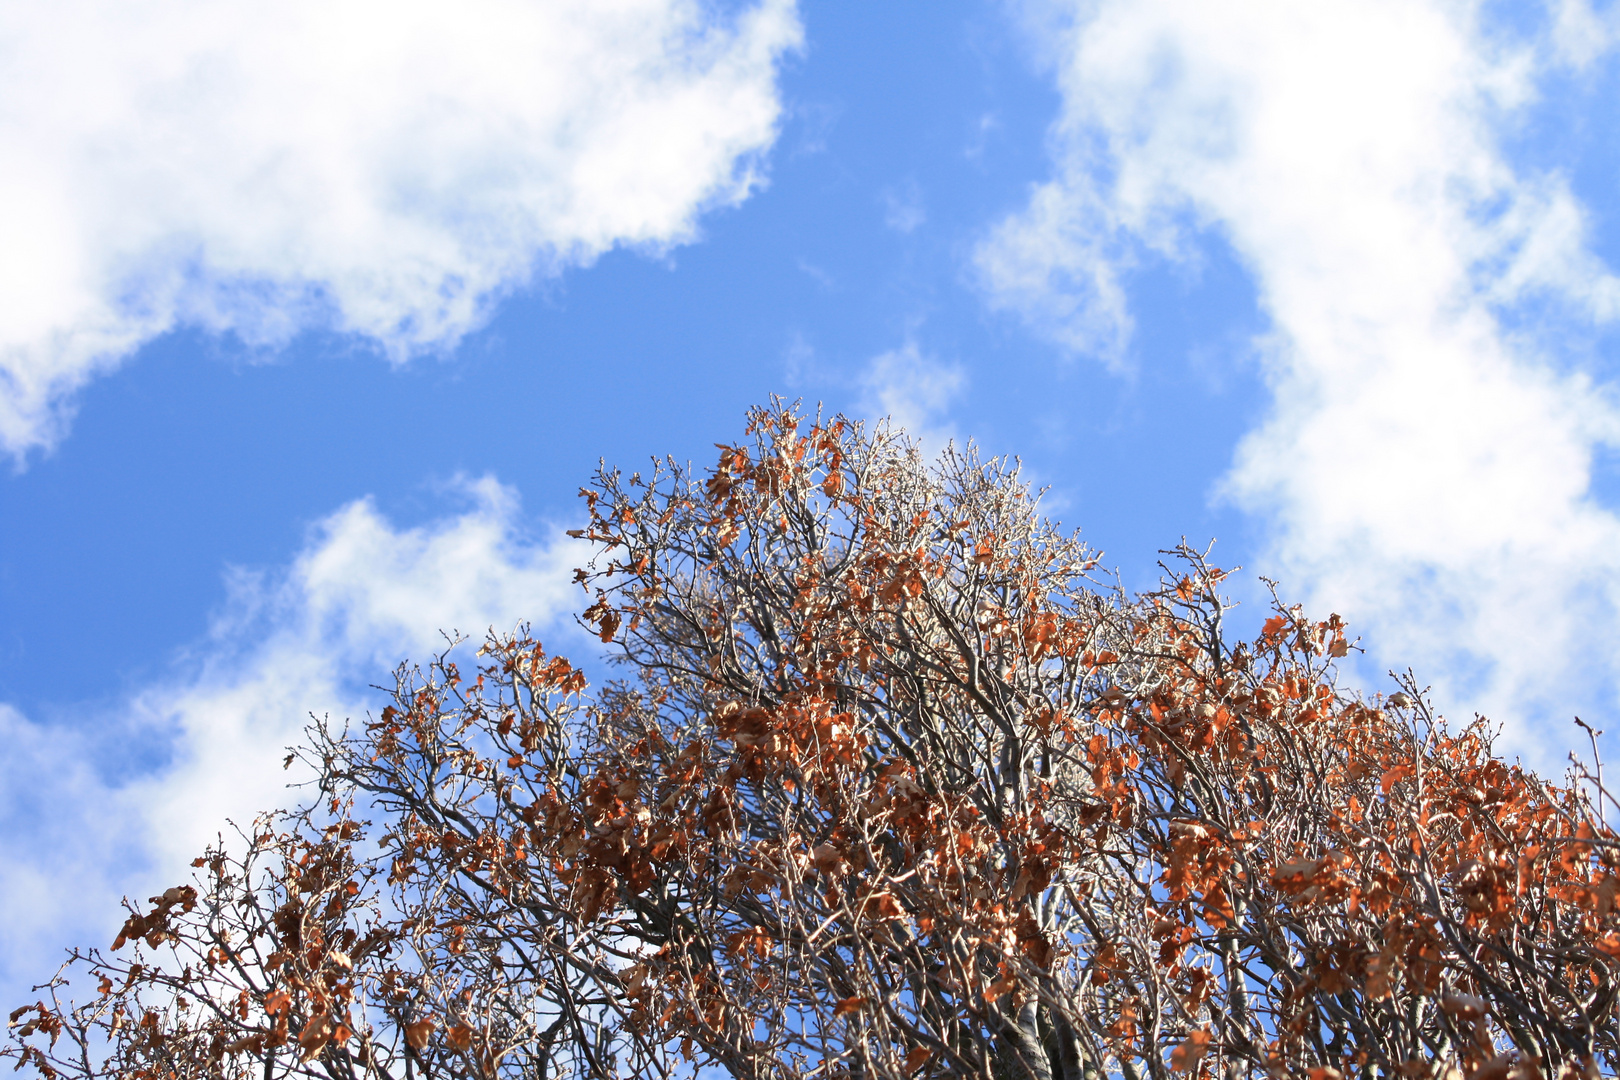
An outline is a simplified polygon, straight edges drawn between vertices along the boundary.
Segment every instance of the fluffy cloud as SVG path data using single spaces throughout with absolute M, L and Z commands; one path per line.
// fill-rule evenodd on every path
M 729 18 L 699 0 L 473 0 L 453 5 L 417 0 L 294 0 L 270 5 L 173 0 L 61 0 L 0 6 L 0 391 L 0 447 L 16 456 L 59 438 L 71 391 L 154 336 L 182 323 L 235 334 L 253 345 L 273 345 L 310 326 L 354 334 L 396 359 L 449 345 L 480 324 L 495 299 L 533 276 L 590 261 L 616 244 L 661 247 L 691 239 L 702 210 L 742 200 L 759 181 L 758 158 L 774 138 L 780 112 L 775 80 L 777 61 L 801 36 L 792 0 L 762 0 Z
M 1313 604 L 1350 614 L 1379 646 L 1375 661 L 1413 662 L 1464 700 L 1523 715 L 1612 696 L 1620 670 L 1616 649 L 1620 520 L 1591 494 L 1594 450 L 1620 440 L 1612 387 L 1581 367 L 1553 326 L 1590 326 L 1620 309 L 1620 283 L 1586 246 L 1583 209 L 1560 173 L 1516 167 L 1503 149 L 1503 133 L 1533 104 L 1541 76 L 1556 64 L 1592 61 L 1589 10 L 1565 3 L 1547 39 L 1512 43 L 1482 25 L 1480 5 L 1389 0 L 1297 4 L 1274 0 L 1215 6 L 1183 0 L 1107 0 L 1039 7 L 1064 105 L 1051 133 L 1053 176 L 985 242 L 977 261 L 991 296 L 1071 348 L 1118 363 L 1131 329 L 1125 282 L 1134 260 L 1196 258 L 1200 244 L 1225 241 L 1247 265 L 1274 330 L 1262 349 L 1274 400 L 1268 419 L 1243 439 L 1221 493 L 1269 523 L 1269 566 Z
M 466 512 L 414 529 L 395 528 L 366 500 L 347 505 L 317 525 L 296 561 L 274 574 L 235 574 L 230 598 L 211 635 L 178 665 L 186 674 L 142 691 L 92 733 L 36 724 L 0 704 L 0 730 L 11 766 L 0 794 L 0 859 L 7 881 L 0 904 L 0 988 L 15 996 L 53 969 L 63 945 L 85 941 L 103 944 L 118 924 L 116 901 L 126 890 L 138 898 L 183 878 L 187 863 L 232 820 L 245 825 L 257 811 L 286 804 L 289 775 L 280 768 L 286 747 L 296 743 L 311 713 L 360 718 L 376 710 L 381 696 L 366 685 L 389 683 L 389 672 L 406 657 L 421 659 L 446 644 L 439 631 L 460 631 L 475 639 L 529 620 L 545 637 L 570 636 L 566 617 L 578 599 L 570 571 L 587 557 L 577 542 L 555 535 L 536 540 L 523 531 L 514 493 L 486 478 L 464 486 L 474 505 Z M 132 748 L 168 747 L 161 766 L 132 778 L 127 775 Z

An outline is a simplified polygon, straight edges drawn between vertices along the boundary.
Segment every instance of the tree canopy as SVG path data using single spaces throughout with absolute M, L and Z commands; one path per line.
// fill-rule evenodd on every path
M 1620 837 L 1603 822 L 1601 788 L 1546 780 L 1497 756 L 1484 720 L 1452 732 L 1411 677 L 1386 697 L 1338 687 L 1333 662 L 1353 647 L 1338 616 L 1315 622 L 1280 600 L 1254 641 L 1232 640 L 1220 571 L 1187 546 L 1168 554 L 1162 589 L 1131 597 L 1098 572 L 1095 552 L 1044 518 L 1013 464 L 952 448 L 931 464 L 896 430 L 804 416 L 779 404 L 751 411 L 746 434 L 702 474 L 667 460 L 636 476 L 603 469 L 584 493 L 595 560 L 579 572 L 584 623 L 612 648 L 618 678 L 598 687 L 522 629 L 400 669 L 391 704 L 360 724 L 315 723 L 299 753 L 320 778 L 301 807 L 262 819 L 196 861 L 197 879 L 134 907 L 112 948 L 76 951 L 35 1003 L 14 1012 L 8 1057 L 46 1077 L 664 1077 L 1085 1080 L 1174 1076 L 1584 1077 L 1619 1071 Z

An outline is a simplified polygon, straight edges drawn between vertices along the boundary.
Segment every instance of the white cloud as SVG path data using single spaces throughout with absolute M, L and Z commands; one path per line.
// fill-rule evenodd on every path
M 1554 335 L 1514 321 L 1529 305 L 1570 327 L 1610 318 L 1620 309 L 1620 282 L 1586 247 L 1583 209 L 1561 174 L 1516 168 L 1503 152 L 1501 131 L 1523 116 L 1549 63 L 1590 60 L 1567 43 L 1591 12 L 1566 3 L 1552 39 L 1511 44 L 1481 26 L 1478 5 L 1384 0 L 1300 4 L 1271 0 L 1214 6 L 1183 0 L 1107 0 L 1040 7 L 1064 106 L 1050 134 L 1055 174 L 984 243 L 978 262 L 991 296 L 1071 348 L 1117 363 L 1132 327 L 1122 281 L 1134 258 L 1197 258 L 1197 246 L 1219 237 L 1248 265 L 1273 328 L 1264 352 L 1274 400 L 1269 417 L 1243 439 L 1221 491 L 1270 525 L 1269 567 L 1318 608 L 1336 608 L 1361 623 L 1381 663 L 1412 663 L 1455 695 L 1504 715 L 1566 715 L 1602 688 L 1609 706 L 1619 677 L 1620 520 L 1589 491 L 1594 449 L 1620 440 L 1613 388 L 1582 373 Z
M 1585 68 L 1615 44 L 1617 35 L 1616 12 L 1611 6 L 1607 20 L 1593 10 L 1588 0 L 1548 0 L 1553 21 L 1552 41 L 1562 58 L 1578 68 Z
M 862 392 L 859 410 L 869 416 L 889 419 L 892 424 L 905 430 L 916 442 L 925 455 L 935 455 L 957 436 L 945 417 L 950 405 L 965 386 L 966 378 L 960 365 L 948 364 L 923 354 L 914 343 L 908 341 L 905 345 L 874 357 L 860 377 Z
M 1038 186 L 1024 211 L 1002 221 L 975 256 L 993 306 L 1014 310 L 1071 352 L 1090 355 L 1116 371 L 1124 366 L 1125 351 L 1133 326 L 1120 276 L 1130 256 L 1116 240 L 1118 226 L 1110 209 L 1083 178 L 1076 182 L 1067 179 Z
M 271 346 L 310 326 L 354 334 L 397 359 L 451 345 L 482 322 L 494 301 L 533 276 L 589 262 L 615 245 L 662 247 L 692 239 L 702 210 L 742 200 L 759 182 L 759 156 L 775 138 L 781 108 L 775 83 L 777 62 L 802 36 L 792 0 L 763 0 L 728 19 L 700 0 L 474 0 L 452 5 L 418 0 L 290 0 L 275 4 L 210 3 L 199 0 L 55 0 L 0 7 L 0 450 L 19 455 L 60 438 L 72 391 L 155 335 L 185 323 Z
M 173 763 L 149 793 L 170 792 L 153 803 L 154 832 L 179 858 L 224 817 L 274 803 L 284 779 L 263 766 L 299 737 L 312 710 L 360 716 L 378 696 L 363 687 L 382 682 L 403 658 L 422 660 L 445 645 L 443 634 L 458 631 L 479 642 L 490 627 L 507 632 L 524 619 L 543 627 L 571 610 L 580 593 L 569 585 L 572 570 L 588 557 L 579 543 L 556 536 L 538 544 L 520 532 L 515 494 L 488 477 L 465 485 L 477 505 L 464 514 L 414 529 L 395 529 L 367 499 L 349 504 L 319 524 L 305 549 L 282 576 L 235 576 L 229 605 L 199 657 L 196 677 L 181 684 L 151 689 L 136 700 L 135 709 L 150 730 L 177 729 L 180 746 Z
M 884 208 L 884 222 L 886 227 L 903 235 L 910 234 L 926 222 L 927 215 L 921 188 L 913 178 L 902 183 L 886 188 L 881 195 Z
M 5 1011 L 36 999 L 28 989 L 47 980 L 61 962 L 68 945 L 108 945 L 119 923 L 117 884 L 146 870 L 139 851 L 141 838 L 89 761 L 96 748 L 74 731 L 33 723 L 9 706 L 0 705 L 0 737 L 6 745 L 7 773 L 0 790 L 0 995 Z
M 311 713 L 361 719 L 384 699 L 367 685 L 389 683 L 391 670 L 404 659 L 423 660 L 446 644 L 438 632 L 459 630 L 479 642 L 487 629 L 509 630 L 527 619 L 545 639 L 574 637 L 565 618 L 579 597 L 570 572 L 586 558 L 578 543 L 555 534 L 539 541 L 523 533 L 514 494 L 488 478 L 463 485 L 475 504 L 465 513 L 413 529 L 394 528 L 367 499 L 347 505 L 314 527 L 305 548 L 289 567 L 273 574 L 235 574 L 230 599 L 211 634 L 178 666 L 186 673 L 143 690 L 94 733 L 45 727 L 0 704 L 0 730 L 11 766 L 0 792 L 0 859 L 5 882 L 0 901 L 0 988 L 15 995 L 50 973 L 68 943 L 104 944 L 118 924 L 117 897 L 128 891 L 138 899 L 189 874 L 187 865 L 230 819 L 245 825 L 257 811 L 287 804 L 284 749 L 298 742 Z M 104 777 L 89 762 L 153 756 L 166 763 L 139 776 Z

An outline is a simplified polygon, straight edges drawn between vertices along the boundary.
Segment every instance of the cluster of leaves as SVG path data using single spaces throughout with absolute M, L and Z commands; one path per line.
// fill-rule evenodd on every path
M 690 1076 L 703 1067 L 746 1078 L 1312 1076 L 1585 1077 L 1620 1069 L 1615 980 L 1620 963 L 1619 842 L 1575 784 L 1559 788 L 1494 756 L 1484 724 L 1449 733 L 1414 684 L 1374 701 L 1335 688 L 1332 663 L 1350 648 L 1340 619 L 1313 622 L 1281 603 L 1254 642 L 1227 641 L 1219 570 L 1183 547 L 1160 592 L 1134 599 L 1094 577 L 1095 553 L 1044 519 L 1013 467 L 951 450 L 929 467 L 901 435 L 771 408 L 752 412 L 747 436 L 704 477 L 663 462 L 645 478 L 604 471 L 585 493 L 598 560 L 578 575 L 591 600 L 582 619 L 615 649 L 627 678 L 590 692 L 580 672 L 523 633 L 488 640 L 469 679 L 446 653 L 423 670 L 401 669 L 394 703 L 359 731 L 316 725 L 305 755 L 321 776 L 319 801 L 254 829 L 240 859 L 216 849 L 199 862 L 199 881 L 134 910 L 113 951 L 76 953 L 38 1004 L 15 1014 L 11 1056 L 46 1076 Z M 67 1002 L 68 979 L 83 972 L 100 990 L 89 1002 Z

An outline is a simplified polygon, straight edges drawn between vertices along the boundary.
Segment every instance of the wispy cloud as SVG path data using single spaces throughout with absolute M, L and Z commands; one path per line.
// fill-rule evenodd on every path
M 534 538 L 524 532 L 514 493 L 487 478 L 462 485 L 473 504 L 466 512 L 414 528 L 396 528 L 365 499 L 344 507 L 314 527 L 304 550 L 290 565 L 274 572 L 232 575 L 229 600 L 209 637 L 195 647 L 173 677 L 137 693 L 94 731 L 43 726 L 0 704 L 0 727 L 11 767 L 0 790 L 0 989 L 14 995 L 50 973 L 68 943 L 105 944 L 118 923 L 117 898 L 127 891 L 140 898 L 183 877 L 189 862 L 231 819 L 244 826 L 256 812 L 287 804 L 284 748 L 298 742 L 311 713 L 361 719 L 381 700 L 368 684 L 387 684 L 391 670 L 404 659 L 421 660 L 446 645 L 439 631 L 460 631 L 479 642 L 487 629 L 508 630 L 528 620 L 546 637 L 571 637 L 565 617 L 577 600 L 570 570 L 586 558 L 578 543 L 556 535 Z M 165 763 L 138 776 L 127 776 L 128 760 L 155 757 Z
M 905 429 L 926 455 L 936 454 L 957 436 L 948 419 L 949 408 L 966 384 L 966 376 L 960 365 L 946 363 L 925 354 L 911 341 L 900 347 L 876 356 L 870 361 L 860 377 L 862 394 L 858 408 L 862 413 L 875 418 L 887 418 L 894 425 Z
M 1064 106 L 1051 131 L 1053 176 L 985 242 L 977 260 L 991 296 L 1069 348 L 1119 364 L 1132 328 L 1125 281 L 1133 260 L 1195 258 L 1201 244 L 1227 242 L 1248 266 L 1273 328 L 1263 351 L 1274 402 L 1267 419 L 1243 439 L 1221 492 L 1270 526 L 1269 567 L 1318 607 L 1342 610 L 1369 631 L 1378 662 L 1410 662 L 1445 681 L 1454 699 L 1521 716 L 1613 698 L 1620 679 L 1620 520 L 1590 492 L 1594 450 L 1620 441 L 1613 387 L 1581 367 L 1549 325 L 1589 327 L 1620 309 L 1620 283 L 1587 246 L 1584 210 L 1561 173 L 1518 167 L 1504 152 L 1502 132 L 1525 114 L 1549 65 L 1595 59 L 1574 54 L 1586 7 L 1566 3 L 1547 38 L 1514 42 L 1482 26 L 1479 5 L 1381 0 L 1298 4 L 1269 0 L 1214 6 L 1181 0 L 1032 5 L 1044 25 Z
M 915 231 L 926 222 L 927 216 L 921 187 L 913 178 L 886 188 L 881 195 L 884 209 L 884 223 L 890 229 L 905 235 Z
M 549 0 L 540 3 L 317 0 L 251 5 L 144 0 L 114 5 L 62 0 L 0 7 L 0 358 L 0 449 L 17 456 L 60 438 L 74 390 L 154 336 L 183 323 L 272 346 L 311 326 L 352 334 L 396 358 L 450 346 L 485 319 L 493 302 L 533 276 L 587 263 L 617 244 L 662 247 L 693 239 L 701 211 L 742 200 L 760 181 L 759 160 L 778 130 L 777 62 L 802 36 L 792 0 L 763 0 L 728 18 L 700 0 Z

